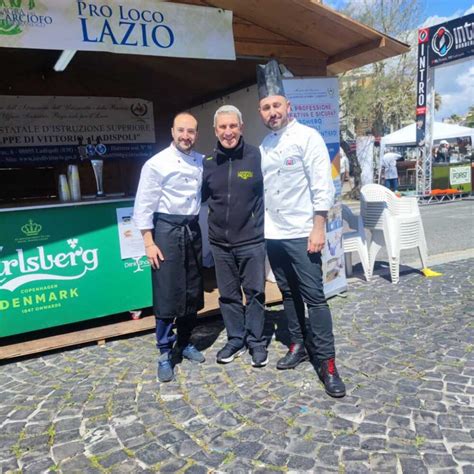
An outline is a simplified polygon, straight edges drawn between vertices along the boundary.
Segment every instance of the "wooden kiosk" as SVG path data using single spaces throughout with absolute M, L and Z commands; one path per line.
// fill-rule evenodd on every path
M 72 163 L 78 165 L 83 195 L 94 195 L 96 188 L 90 164 L 78 158 L 54 162 L 18 164 L 2 155 L 0 146 L 0 306 L 0 359 L 4 359 L 154 328 L 154 317 L 148 316 L 137 321 L 124 319 L 122 313 L 151 306 L 150 270 L 122 261 L 119 251 L 116 209 L 132 206 L 140 170 L 146 158 L 142 156 L 104 160 L 104 186 L 106 197 L 101 199 L 92 198 L 72 203 L 58 203 L 57 177 Z M 274 56 L 296 76 L 323 76 L 332 75 L 409 51 L 406 45 L 333 11 L 316 0 L 192 0 L 174 2 L 233 11 L 232 26 L 236 60 L 196 59 L 184 57 L 164 57 L 78 50 L 63 73 L 52 70 L 59 55 L 59 50 L 8 47 L 7 36 L 0 33 L 0 60 L 4 67 L 0 84 L 0 96 L 47 96 L 139 98 L 153 103 L 155 135 L 154 151 L 168 145 L 171 119 L 176 112 L 193 107 L 255 83 L 255 66 Z M 60 266 L 79 262 L 73 255 L 78 244 L 82 252 L 89 252 L 82 271 L 87 282 L 79 287 L 38 276 L 26 283 L 18 276 L 11 282 L 13 269 L 32 273 L 39 262 L 57 262 Z M 206 304 L 203 315 L 217 310 L 217 289 L 206 293 Z M 71 331 L 70 324 L 95 319 L 93 328 Z M 268 301 L 275 301 L 281 298 L 275 285 L 268 285 Z M 58 250 L 66 241 L 72 250 Z M 59 44 L 56 49 L 68 49 Z

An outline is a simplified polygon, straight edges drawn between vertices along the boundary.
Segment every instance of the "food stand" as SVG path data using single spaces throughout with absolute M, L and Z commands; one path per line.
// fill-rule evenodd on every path
M 449 190 L 457 191 L 459 195 L 472 193 L 472 179 L 471 174 L 474 138 L 474 128 L 439 122 L 433 122 L 433 148 L 438 149 L 441 141 L 447 141 L 449 149 L 448 162 L 438 162 L 436 155 L 432 161 L 432 169 L 431 173 L 432 181 L 431 186 L 433 190 Z M 397 166 L 401 190 L 416 190 L 416 158 L 417 154 L 416 141 L 416 124 L 412 124 L 381 138 L 381 157 L 387 148 L 392 149 L 404 157 L 404 161 L 398 161 Z
M 134 120 L 139 120 L 145 104 L 152 103 L 154 143 L 135 141 L 135 150 L 102 157 L 104 197 L 96 198 L 96 182 L 89 157 L 80 156 L 84 146 L 113 148 L 114 139 L 107 141 L 104 135 L 82 133 L 83 143 L 73 140 L 69 150 L 58 150 L 54 159 L 34 159 L 42 154 L 38 146 L 32 146 L 32 160 L 13 160 L 13 149 L 25 145 L 25 131 L 1 135 L 13 137 L 0 154 L 0 249 L 0 359 L 147 329 L 154 326 L 154 317 L 102 326 L 68 335 L 47 337 L 49 328 L 146 307 L 151 305 L 150 282 L 146 259 L 137 257 L 123 258 L 119 234 L 120 224 L 128 221 L 120 209 L 130 209 L 144 157 L 167 145 L 171 120 L 176 112 L 193 107 L 255 83 L 255 65 L 275 56 L 296 76 L 327 76 L 406 52 L 407 46 L 310 0 L 250 1 L 235 0 L 187 1 L 174 3 L 143 1 L 125 12 L 116 0 L 102 1 L 100 9 L 92 2 L 70 2 L 78 11 L 68 13 L 69 4 L 55 0 L 20 2 L 31 18 L 41 16 L 44 26 L 33 31 L 30 42 L 26 34 L 28 25 L 9 25 L 0 6 L 0 61 L 6 66 L 0 84 L 0 95 L 25 101 L 25 97 L 95 98 L 99 102 L 105 98 L 132 98 L 136 103 Z M 77 202 L 59 202 L 58 180 L 70 164 L 77 164 L 83 198 Z M 141 50 L 122 34 L 119 42 L 115 15 L 126 15 L 130 25 L 141 25 Z M 55 72 L 54 67 L 59 54 L 58 50 L 77 51 L 63 72 Z M 18 344 L 10 337 L 42 329 L 40 336 Z M 217 309 L 217 293 L 206 293 L 205 313 Z M 60 20 L 51 22 L 57 29 L 48 36 L 48 22 L 56 13 Z M 279 298 L 276 287 L 269 287 L 266 297 Z M 87 44 L 78 44 L 75 32 L 88 40 Z M 3 119 L 11 112 L 3 108 Z M 230 36 L 232 51 L 227 50 Z M 187 34 L 194 29 L 199 35 Z M 32 109 L 31 116 L 41 113 Z M 166 34 L 170 44 L 164 43 Z

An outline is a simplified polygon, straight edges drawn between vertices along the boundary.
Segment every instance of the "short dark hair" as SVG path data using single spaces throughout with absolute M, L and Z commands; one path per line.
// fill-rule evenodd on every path
M 198 129 L 198 121 L 194 114 L 186 110 L 179 112 L 173 117 L 172 125 L 174 128 L 174 125 L 176 118 L 182 115 L 187 115 L 192 117 L 196 122 L 196 132 Z

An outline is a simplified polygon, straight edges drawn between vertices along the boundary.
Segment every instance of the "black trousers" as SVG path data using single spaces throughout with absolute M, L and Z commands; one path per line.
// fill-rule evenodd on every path
M 227 333 L 229 344 L 236 348 L 241 348 L 246 344 L 251 348 L 257 346 L 265 346 L 266 342 L 263 333 L 264 328 L 265 280 L 265 242 L 232 247 L 223 247 L 216 245 L 210 245 L 214 257 L 217 281 L 220 296 L 219 301 L 220 307 Z M 246 299 L 246 305 L 243 304 L 242 289 Z
M 322 274 L 321 253 L 311 254 L 307 252 L 307 238 L 296 238 L 298 239 L 267 240 L 267 251 L 271 267 L 282 295 L 285 313 L 287 317 L 291 343 L 304 343 L 311 355 L 321 361 L 335 357 L 334 337 L 332 327 L 332 317 L 324 294 Z M 309 326 L 306 325 L 304 302 L 308 306 Z

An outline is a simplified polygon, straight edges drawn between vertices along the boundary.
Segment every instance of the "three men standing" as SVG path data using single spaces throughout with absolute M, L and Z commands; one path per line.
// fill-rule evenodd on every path
M 261 149 L 265 194 L 265 235 L 269 260 L 279 288 L 281 292 L 291 340 L 289 351 L 277 364 L 277 369 L 291 369 L 308 358 L 308 349 L 327 393 L 335 398 L 345 396 L 345 387 L 338 373 L 335 363 L 335 352 L 331 313 L 324 294 L 321 255 L 325 242 L 325 227 L 327 212 L 332 205 L 334 196 L 330 159 L 325 143 L 318 132 L 290 118 L 290 102 L 286 99 L 280 74 L 278 63 L 272 59 L 267 65 L 258 67 L 257 72 L 260 114 L 264 124 L 272 131 L 262 142 Z M 308 309 L 309 328 L 306 324 L 305 303 Z
M 247 345 L 251 353 L 253 367 L 264 367 L 268 361 L 266 342 L 263 334 L 264 326 L 265 249 L 264 230 L 263 180 L 261 170 L 261 159 L 259 149 L 244 142 L 242 134 L 243 124 L 241 112 L 234 106 L 226 105 L 219 108 L 214 115 L 214 129 L 218 141 L 213 154 L 204 160 L 203 201 L 207 200 L 209 208 L 209 239 L 215 263 L 217 283 L 220 295 L 219 302 L 227 333 L 228 342 L 217 354 L 217 363 L 229 363 L 245 352 Z M 242 300 L 242 289 L 246 299 L 246 306 Z
M 190 113 L 176 115 L 172 129 L 173 143 L 146 163 L 143 168 L 135 204 L 134 219 L 144 238 L 146 253 L 152 267 L 154 310 L 157 322 L 156 331 L 158 347 L 161 353 L 158 366 L 159 381 L 170 381 L 174 377 L 170 353 L 176 339 L 171 328 L 175 319 L 178 330 L 177 345 L 183 357 L 202 363 L 205 357 L 189 342 L 197 311 L 203 306 L 201 267 L 201 237 L 198 222 L 201 197 L 209 203 L 209 238 L 215 261 L 220 305 L 229 341 L 217 354 L 217 363 L 229 363 L 249 347 L 253 366 L 262 367 L 268 363 L 264 326 L 265 242 L 271 266 L 282 295 L 291 341 L 288 353 L 277 362 L 277 369 L 291 369 L 311 357 L 327 393 L 335 398 L 345 396 L 345 387 L 336 368 L 332 317 L 324 294 L 321 255 L 325 242 L 326 217 L 335 196 L 327 147 L 318 132 L 290 118 L 290 102 L 286 99 L 277 61 L 272 61 L 257 70 L 260 116 L 270 131 L 259 149 L 244 143 L 242 115 L 236 107 L 227 105 L 217 109 L 214 118 L 214 128 L 218 142 L 213 154 L 205 159 L 203 176 L 203 157 L 192 150 L 197 137 L 197 121 Z M 305 303 L 308 309 L 308 326 L 305 315 Z M 246 306 L 242 300 L 242 288 L 246 299 Z
M 192 331 L 196 321 L 197 311 L 203 307 L 202 256 L 202 246 L 201 233 L 198 221 L 201 202 L 202 170 L 202 155 L 194 152 L 193 148 L 197 138 L 198 126 L 196 119 L 190 113 L 180 113 L 174 119 L 171 131 L 173 141 L 170 146 L 148 160 L 143 167 L 135 200 L 134 214 L 133 218 L 144 239 L 146 254 L 152 268 L 153 308 L 156 320 L 156 332 L 157 346 L 161 354 L 158 363 L 158 379 L 162 382 L 170 382 L 174 377 L 171 353 L 175 342 L 179 353 L 184 357 L 196 362 L 204 362 L 205 358 L 190 341 Z M 177 336 L 173 332 L 173 322 L 176 322 Z

